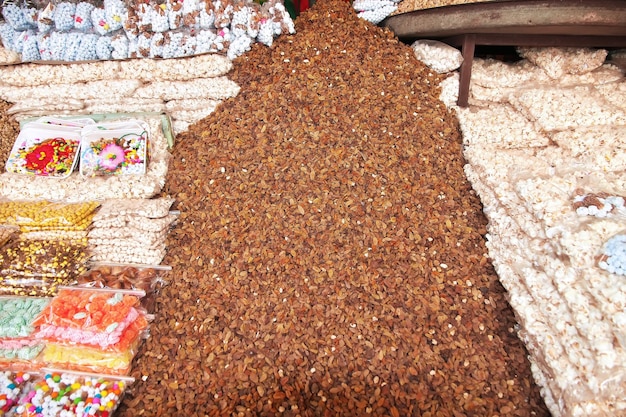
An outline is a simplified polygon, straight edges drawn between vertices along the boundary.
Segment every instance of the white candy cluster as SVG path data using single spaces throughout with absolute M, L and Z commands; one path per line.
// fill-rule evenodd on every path
M 354 9 L 359 17 L 375 24 L 379 23 L 398 9 L 398 3 L 402 0 L 354 0 L 352 4 Z
M 17 119 L 54 114 L 65 114 L 72 115 L 101 113 L 170 112 L 177 133 L 184 130 L 191 124 L 210 114 L 222 100 L 236 96 L 241 88 L 225 76 L 231 69 L 232 61 L 225 56 L 218 54 L 206 54 L 190 57 L 166 60 L 158 59 L 117 60 L 58 65 L 52 64 L 27 64 L 7 66 L 0 66 L 0 98 L 15 104 L 9 110 Z
M 169 151 L 168 139 L 164 134 L 161 115 L 148 115 L 144 116 L 136 115 L 135 118 L 145 121 L 149 127 L 149 137 L 150 157 L 145 175 L 125 175 L 86 177 L 74 172 L 67 178 L 56 180 L 55 179 L 4 172 L 0 174 L 0 198 L 5 198 L 11 200 L 47 200 L 65 202 L 86 202 L 117 198 L 151 198 L 158 194 L 163 188 L 171 155 Z
M 21 54 L 21 61 L 80 61 L 137 58 L 176 58 L 208 53 L 225 53 L 232 60 L 249 50 L 254 41 L 271 45 L 275 37 L 285 33 L 295 33 L 294 23 L 281 0 L 270 0 L 261 5 L 252 1 L 216 0 L 179 0 L 128 2 L 121 0 L 103 0 L 103 7 L 96 7 L 90 2 L 74 2 L 66 1 L 51 3 L 43 10 L 21 7 L 13 3 L 5 5 L 2 10 L 4 22 L 0 23 L 0 38 L 4 47 Z
M 626 273 L 626 234 L 618 234 L 608 240 L 603 247 L 601 258 L 599 262 L 599 267 L 606 270 L 610 273 L 624 276 Z
M 623 214 L 626 189 L 626 107 L 620 94 L 626 87 L 626 79 L 619 69 L 600 62 L 593 70 L 565 74 L 556 81 L 542 68 L 527 60 L 511 64 L 475 59 L 469 108 L 450 107 L 458 114 L 465 147 L 466 174 L 480 197 L 489 222 L 487 240 L 489 253 L 520 324 L 519 334 L 529 350 L 532 372 L 554 417 L 613 416 L 626 414 L 626 282 L 621 274 L 626 273 L 626 218 Z M 567 68 L 588 68 L 566 60 L 589 56 L 583 51 L 549 49 L 548 53 Z M 603 56 L 601 51 L 590 56 Z M 540 57 L 542 50 L 533 50 Z

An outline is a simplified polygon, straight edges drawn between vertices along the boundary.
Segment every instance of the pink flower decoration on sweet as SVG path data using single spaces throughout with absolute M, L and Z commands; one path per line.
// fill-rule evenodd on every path
M 82 23 L 83 21 L 83 19 L 79 16 L 75 16 L 75 21 L 78 23 Z
M 125 157 L 125 153 L 123 148 L 115 144 L 111 143 L 104 147 L 100 155 L 101 166 L 109 170 L 115 170 L 120 164 L 124 162 Z

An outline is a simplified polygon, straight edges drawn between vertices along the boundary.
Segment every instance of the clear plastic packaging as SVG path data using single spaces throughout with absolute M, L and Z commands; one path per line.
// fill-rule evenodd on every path
M 23 232 L 30 231 L 55 230 L 78 231 L 83 231 L 87 229 L 91 223 L 100 202 L 70 203 L 60 203 L 48 201 L 0 201 L 0 224 L 4 224 L 19 227 Z
M 171 271 L 171 267 L 162 265 L 141 265 L 106 263 L 96 263 L 86 272 L 78 277 L 77 284 L 79 286 L 98 288 L 129 289 L 144 291 L 146 295 L 141 300 L 141 305 L 148 312 L 153 312 L 157 294 L 162 286 L 166 284 L 165 276 Z
M 49 368 L 44 368 L 40 374 L 32 378 L 32 383 L 20 398 L 19 405 L 14 408 L 14 415 L 25 417 L 39 417 L 45 408 L 47 415 L 100 416 L 109 416 L 117 409 L 128 386 L 134 382 L 133 378 L 127 377 L 71 371 Z M 61 414 L 64 410 L 68 414 Z
M 88 261 L 90 257 L 85 243 L 69 242 L 58 240 L 38 240 L 32 241 L 17 239 L 8 243 L 0 254 L 0 294 L 7 295 L 19 295 L 51 297 L 55 295 L 59 286 L 70 284 L 82 273 L 86 271 Z
M 85 126 L 82 131 L 82 136 L 79 172 L 85 176 L 95 176 L 141 174 L 146 174 L 148 158 L 148 125 L 140 120 L 131 120 L 126 122 L 103 123 Z
M 618 274 L 616 275 L 626 276 L 626 231 L 615 235 L 605 242 L 598 257 L 598 266 L 602 269 L 612 274 Z
M 140 306 L 140 298 L 146 294 L 142 291 L 136 290 L 123 290 L 101 289 L 78 287 L 62 287 L 57 295 L 33 323 L 37 328 L 35 336 L 49 342 L 66 343 L 72 343 L 123 352 L 131 348 L 147 328 L 148 324 L 146 313 Z
M 35 374 L 27 371 L 19 371 L 8 369 L 4 369 L 0 371 L 0 397 L 3 401 L 0 406 L 0 415 L 7 415 L 18 405 L 19 401 L 23 394 L 24 390 L 30 389 L 31 381 Z
M 7 339 L 11 339 L 24 338 L 32 335 L 34 331 L 33 321 L 43 310 L 49 304 L 50 299 L 46 298 L 28 297 L 0 297 L 0 340 Z
M 28 123 L 20 132 L 15 142 L 6 164 L 6 171 L 8 172 L 55 178 L 66 178 L 71 174 L 77 164 L 81 137 L 80 133 L 74 129 L 61 126 L 47 125 L 36 123 Z

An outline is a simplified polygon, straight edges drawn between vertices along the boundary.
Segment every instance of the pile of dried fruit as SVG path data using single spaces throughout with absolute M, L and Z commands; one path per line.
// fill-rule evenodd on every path
M 385 31 L 357 18 L 347 1 L 321 0 L 296 20 L 297 35 L 280 37 L 270 49 L 254 46 L 251 52 L 236 60 L 233 76 L 242 91 L 177 139 L 164 191 L 176 199 L 175 208 L 181 211 L 178 226 L 171 232 L 165 263 L 173 267 L 171 283 L 158 297 L 150 339 L 142 346 L 133 369 L 137 382 L 118 410 L 120 415 L 328 415 L 549 416 L 531 376 L 524 348 L 514 332 L 515 320 L 486 253 L 483 236 L 486 224 L 479 201 L 464 175 L 461 142 L 455 118 L 438 99 L 438 76 L 414 59 L 413 51 Z

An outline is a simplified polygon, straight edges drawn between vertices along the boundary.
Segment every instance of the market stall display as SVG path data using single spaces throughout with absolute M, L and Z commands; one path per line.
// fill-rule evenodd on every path
M 114 171 L 118 168 L 128 172 L 128 165 L 141 168 L 139 173 L 132 175 L 93 175 L 93 166 L 83 164 L 82 173 L 76 170 L 68 176 L 57 181 L 54 187 L 50 187 L 50 178 L 6 172 L 0 174 L 0 197 L 11 200 L 46 201 L 56 201 L 68 203 L 90 202 L 114 198 L 150 198 L 156 196 L 162 189 L 171 156 L 169 148 L 169 133 L 168 126 L 162 114 L 134 114 L 132 119 L 141 125 L 141 132 L 145 129 L 149 138 L 149 149 L 146 148 L 147 142 L 142 140 L 132 144 L 112 145 L 107 149 L 115 152 L 103 154 L 102 157 L 108 158 L 104 165 L 111 167 L 116 163 Z M 130 120 L 128 116 L 116 114 L 105 117 L 106 123 Z M 124 159 L 119 161 L 111 160 L 113 156 L 122 156 L 123 152 Z M 93 158 L 86 163 L 97 163 Z M 89 148 L 85 147 L 82 151 L 87 152 Z
M 134 156 L 138 149 L 117 141 L 123 135 L 89 140 L 109 159 L 108 173 L 86 159 L 89 172 L 53 179 L 63 203 L 94 205 L 84 221 L 63 215 L 51 230 L 46 207 L 30 211 L 44 216 L 9 220 L 0 230 L 1 253 L 21 243 L 20 251 L 34 259 L 61 240 L 85 242 L 92 262 L 63 283 L 52 262 L 36 260 L 39 275 L 54 273 L 56 280 L 39 315 L 34 313 L 28 336 L 7 337 L 8 343 L 34 336 L 41 344 L 26 364 L 64 368 L 33 373 L 5 372 L 0 403 L 20 415 L 57 415 L 63 407 L 71 415 L 216 414 L 532 415 L 541 416 L 618 415 L 623 411 L 624 347 L 623 279 L 626 248 L 623 168 L 624 80 L 621 70 L 605 62 L 605 51 L 519 48 L 523 60 L 513 64 L 477 59 L 470 109 L 459 108 L 458 54 L 448 48 L 449 61 L 420 64 L 440 52 L 432 43 L 411 48 L 356 16 L 352 4 L 326 0 L 299 17 L 297 35 L 273 41 L 271 49 L 255 48 L 231 64 L 233 73 L 198 77 L 187 74 L 207 67 L 176 66 L 201 57 L 170 60 L 133 59 L 140 83 L 128 76 L 134 97 L 121 104 L 110 98 L 66 98 L 68 114 L 93 106 L 155 106 L 157 114 L 140 116 L 147 127 L 145 159 Z M 69 25 L 67 14 L 100 16 L 98 31 L 136 31 L 137 41 L 148 55 L 147 30 L 160 33 L 198 23 L 197 2 L 167 2 L 161 10 L 137 6 L 132 27 L 118 26 L 124 3 L 110 1 L 105 9 L 63 5 L 50 21 L 37 21 L 39 31 Z M 153 141 L 172 146 L 152 191 L 139 195 L 96 182 L 107 179 L 135 187 L 134 177 L 149 177 L 153 162 Z M 8 189 L 0 175 L 0 189 L 13 201 L 21 190 L 32 204 L 42 204 L 42 176 L 11 173 L 22 188 Z M 56 66 L 75 69 L 77 82 L 105 81 L 89 87 L 112 86 L 111 78 L 88 78 L 112 64 L 123 74 L 128 68 L 120 60 Z M 175 144 L 162 133 L 163 111 L 196 121 L 178 125 L 181 133 Z M 122 175 L 118 171 L 128 153 L 147 163 L 145 173 Z M 13 73 L 7 95 L 36 91 Z M 122 401 L 128 379 L 113 377 L 130 375 L 142 382 Z M 229 24 L 241 31 L 248 12 L 241 8 Z M 154 74 L 167 65 L 181 83 Z M 27 15 L 11 16 L 13 25 L 31 25 Z M 50 92 L 36 99 L 48 106 L 56 105 Z M 99 376 L 68 373 L 69 369 L 103 373 Z M 154 296 L 171 268 L 172 279 Z M 22 295 L 12 303 L 41 299 Z M 33 101 L 13 108 L 23 112 Z
M 212 0 L 189 0 L 185 2 L 177 0 L 135 2 L 118 0 L 105 0 L 101 2 L 73 2 L 69 1 L 49 2 L 45 8 L 11 2 L 2 6 L 4 21 L 0 23 L 0 38 L 5 48 L 20 54 L 22 62 L 41 61 L 59 61 L 63 62 L 136 58 L 177 58 L 206 53 L 222 53 L 233 59 L 248 51 L 255 42 L 271 45 L 275 37 L 283 33 L 293 33 L 293 21 L 283 2 L 272 0 L 260 4 L 250 1 Z
M 564 48 L 521 49 L 520 54 L 525 60 L 506 64 L 491 60 L 478 60 L 470 97 L 471 109 L 457 109 L 466 147 L 467 175 L 480 196 L 489 222 L 487 246 L 520 323 L 520 335 L 529 350 L 533 373 L 554 416 L 621 415 L 626 409 L 623 399 L 626 392 L 625 332 L 623 306 L 624 289 L 621 265 L 624 261 L 624 180 L 623 176 L 626 123 L 626 106 L 620 105 L 619 96 L 626 84 L 622 70 L 604 61 L 606 51 Z M 510 120 L 524 120 L 523 126 Z

